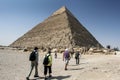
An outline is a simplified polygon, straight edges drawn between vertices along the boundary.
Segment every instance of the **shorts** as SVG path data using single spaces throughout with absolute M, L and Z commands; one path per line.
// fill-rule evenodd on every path
M 65 58 L 65 64 L 68 64 L 69 63 L 69 59 L 67 58 Z

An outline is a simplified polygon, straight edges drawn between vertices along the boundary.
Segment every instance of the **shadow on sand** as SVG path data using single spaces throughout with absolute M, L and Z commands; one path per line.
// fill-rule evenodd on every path
M 26 79 L 26 80 L 40 80 L 41 79 L 41 77 L 35 78 L 35 79 Z M 42 78 L 44 78 L 42 77 Z
M 47 80 L 54 80 L 52 79 L 58 80 L 62 80 L 70 77 L 72 75 L 67 75 L 69 76 L 55 76 L 45 79 L 43 78 L 45 77 L 42 77 L 34 79 L 27 79 L 30 80 L 38 80 L 42 79 Z
M 84 64 L 88 64 L 87 61 L 86 63 L 83 63 L 71 65 L 68 66 L 78 66 Z
M 72 69 L 67 69 L 70 70 L 81 70 L 85 68 L 70 68 Z
M 69 76 L 54 76 L 50 78 L 46 79 L 47 80 L 54 80 L 52 79 L 58 80 L 62 80 L 70 77 L 72 75 L 67 75 Z

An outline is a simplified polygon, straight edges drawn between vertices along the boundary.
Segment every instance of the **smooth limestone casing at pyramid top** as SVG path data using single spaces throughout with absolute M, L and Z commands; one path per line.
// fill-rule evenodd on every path
M 100 43 L 89 33 L 86 28 L 82 26 L 82 25 L 72 14 L 66 7 L 63 7 L 61 8 L 55 12 L 49 17 L 41 23 L 34 27 L 29 31 L 25 34 L 10 45 L 12 47 L 36 47 L 34 46 L 40 47 L 44 47 L 59 48 L 62 47 L 60 48 L 70 47 L 68 48 L 75 47 L 93 47 L 91 46 L 97 47 L 99 44 L 99 47 L 102 47 Z

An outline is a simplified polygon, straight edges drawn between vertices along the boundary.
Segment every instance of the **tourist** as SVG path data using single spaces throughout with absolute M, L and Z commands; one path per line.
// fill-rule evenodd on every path
M 51 73 L 52 75 L 52 57 L 50 47 L 48 51 L 48 52 L 45 56 L 44 61 L 43 59 L 44 70 L 45 80 L 47 79 L 47 73 L 49 69 L 49 77 L 52 77 Z
M 55 58 L 57 58 L 57 51 L 55 51 Z
M 65 49 L 64 53 L 63 54 L 63 62 L 65 58 L 65 68 L 63 69 L 67 70 L 67 68 L 70 58 L 70 54 L 68 50 L 69 49 Z
M 71 58 L 73 58 L 74 53 L 74 49 L 72 48 L 70 52 L 71 54 Z
M 39 48 L 35 47 L 32 53 L 36 54 L 35 55 L 35 59 L 34 60 L 30 60 L 31 62 L 31 69 L 29 74 L 27 78 L 27 80 L 29 80 L 29 78 L 31 74 L 34 67 L 35 67 L 35 73 L 34 77 L 39 77 L 38 74 L 38 62 L 39 58 L 38 49 Z
M 75 54 L 76 64 L 79 64 L 80 56 L 80 51 L 78 49 Z

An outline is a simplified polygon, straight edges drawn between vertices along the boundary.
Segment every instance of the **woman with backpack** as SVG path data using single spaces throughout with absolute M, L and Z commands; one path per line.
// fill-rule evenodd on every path
M 52 74 L 52 59 L 51 50 L 49 49 L 47 54 L 45 56 L 43 61 L 44 69 L 45 80 L 47 79 L 47 73 L 49 69 L 49 77 L 52 77 L 51 72 Z

